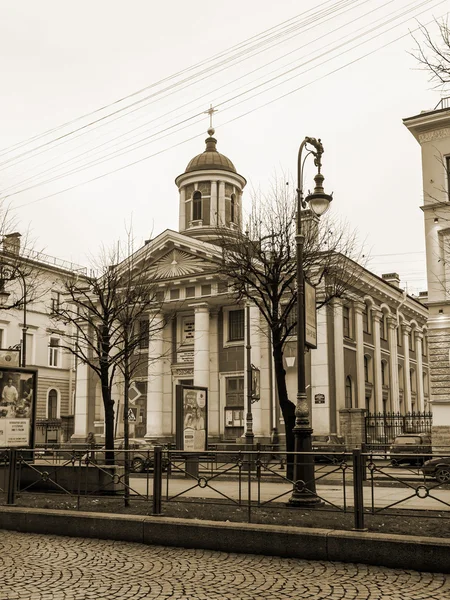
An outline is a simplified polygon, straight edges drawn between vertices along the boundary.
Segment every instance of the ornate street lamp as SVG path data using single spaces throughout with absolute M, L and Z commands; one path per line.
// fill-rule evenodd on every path
M 314 466 L 314 457 L 310 454 L 299 455 L 303 452 L 307 453 L 312 451 L 310 413 L 306 393 L 305 362 L 305 333 L 303 256 L 304 238 L 301 225 L 301 212 L 308 204 L 318 218 L 325 213 L 333 197 L 325 193 L 323 187 L 324 178 L 321 172 L 321 159 L 324 149 L 320 139 L 305 137 L 299 148 L 298 159 L 297 216 L 296 250 L 297 268 L 297 397 L 295 412 L 295 426 L 293 430 L 295 440 L 294 451 L 294 489 L 288 504 L 293 506 L 312 507 L 320 506 L 323 502 L 316 496 Z M 303 168 L 306 158 L 311 155 L 314 157 L 314 163 L 318 171 L 314 178 L 315 182 L 314 192 L 303 199 Z M 308 152 L 302 162 L 302 154 L 305 146 Z M 314 149 L 309 149 L 308 145 Z

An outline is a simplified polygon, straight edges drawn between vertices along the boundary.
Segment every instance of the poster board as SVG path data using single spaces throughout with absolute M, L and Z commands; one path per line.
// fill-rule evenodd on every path
M 207 429 L 208 423 L 208 391 L 206 387 L 176 385 L 176 407 L 177 417 L 176 444 L 178 450 L 203 451 L 207 450 L 207 445 L 208 433 Z
M 305 315 L 305 345 L 310 348 L 313 349 L 317 348 L 317 323 L 316 300 L 316 291 L 315 287 L 305 280 L 304 285 L 305 299 L 304 303 Z
M 34 430 L 36 409 L 37 377 L 38 373 L 36 369 L 0 366 L 0 447 L 5 448 L 15 447 L 26 448 L 34 448 Z

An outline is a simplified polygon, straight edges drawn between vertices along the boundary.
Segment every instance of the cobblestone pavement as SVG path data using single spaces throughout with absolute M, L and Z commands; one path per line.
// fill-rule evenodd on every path
M 299 598 L 314 600 L 330 599 L 335 600 L 425 600 L 450 598 L 450 576 L 351 564 L 306 561 L 302 560 L 141 545 L 131 543 L 0 531 L 0 600 L 115 600 L 165 599 L 188 600 L 289 600 Z

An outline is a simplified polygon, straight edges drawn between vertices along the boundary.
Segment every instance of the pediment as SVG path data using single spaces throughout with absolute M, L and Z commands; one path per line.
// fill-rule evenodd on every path
M 152 276 L 156 279 L 170 279 L 212 272 L 214 269 L 214 264 L 183 249 L 177 248 L 172 248 L 155 262 L 151 266 L 149 270 Z

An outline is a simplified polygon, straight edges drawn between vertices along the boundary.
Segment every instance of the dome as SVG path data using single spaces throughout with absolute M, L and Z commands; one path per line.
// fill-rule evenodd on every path
M 231 160 L 224 155 L 219 153 L 216 148 L 217 139 L 211 137 L 214 132 L 214 128 L 207 131 L 211 135 L 205 140 L 206 148 L 204 152 L 194 157 L 187 166 L 185 173 L 194 172 L 194 171 L 215 169 L 229 171 L 236 173 L 236 170 Z

